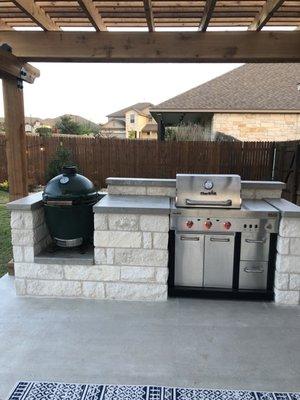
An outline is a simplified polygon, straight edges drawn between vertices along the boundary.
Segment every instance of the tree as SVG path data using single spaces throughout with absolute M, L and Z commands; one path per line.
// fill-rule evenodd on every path
M 63 166 L 70 166 L 75 164 L 72 161 L 72 151 L 62 146 L 56 149 L 56 152 L 53 157 L 50 161 L 47 168 L 46 173 L 46 179 L 49 180 L 56 176 L 57 175 L 61 174 Z
M 40 137 L 50 137 L 52 134 L 52 129 L 49 127 L 45 126 L 41 126 L 37 128 L 36 127 L 35 132 L 39 134 Z
M 69 115 L 65 115 L 59 118 L 61 119 L 56 123 L 56 127 L 61 134 L 67 134 L 84 135 L 88 135 L 98 133 L 99 129 L 97 125 L 96 124 L 88 123 L 79 123 L 73 120 L 71 116 Z
M 65 115 L 59 118 L 61 119 L 56 123 L 56 127 L 62 135 L 63 134 L 81 134 L 80 128 L 80 124 L 72 120 L 72 117 L 68 115 Z

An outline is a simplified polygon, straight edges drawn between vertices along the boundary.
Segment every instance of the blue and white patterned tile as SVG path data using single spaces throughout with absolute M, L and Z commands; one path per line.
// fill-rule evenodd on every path
M 146 400 L 147 391 L 147 387 L 145 386 L 131 386 L 119 385 L 121 386 L 115 385 L 108 385 L 105 389 L 103 400 Z
M 25 398 L 27 400 L 42 400 L 46 399 L 53 400 L 81 400 L 84 390 L 85 385 L 72 384 L 56 383 L 45 383 L 39 382 L 41 383 L 33 383 L 33 384 Z
M 88 385 L 84 395 L 83 400 L 100 400 L 105 387 L 104 385 Z
M 89 385 L 75 384 L 35 382 L 19 382 L 9 399 L 10 400 L 300 400 L 300 393 L 260 392 L 237 390 L 213 390 L 205 389 L 177 388 L 154 386 L 138 386 L 116 385 Z

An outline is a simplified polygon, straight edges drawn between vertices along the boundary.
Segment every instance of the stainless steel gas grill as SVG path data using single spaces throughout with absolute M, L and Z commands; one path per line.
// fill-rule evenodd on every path
M 263 200 L 241 200 L 241 178 L 237 175 L 196 175 L 178 174 L 176 178 L 176 198 L 171 210 L 171 224 L 170 267 L 169 289 L 170 295 L 187 295 L 237 297 L 249 297 L 272 298 L 275 250 L 279 215 L 276 209 Z

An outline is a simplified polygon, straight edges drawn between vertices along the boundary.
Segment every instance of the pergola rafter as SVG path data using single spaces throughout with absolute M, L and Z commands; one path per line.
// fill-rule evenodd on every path
M 270 19 L 275 12 L 281 7 L 284 2 L 284 0 L 267 0 L 262 8 L 262 9 L 258 15 L 256 16 L 254 20 L 249 27 L 248 30 L 256 31 L 260 31 L 266 24 Z
M 145 12 L 148 29 L 149 32 L 153 32 L 155 30 L 154 23 L 154 18 L 153 14 L 152 1 L 150 0 L 143 0 Z
M 92 0 L 78 0 L 78 2 L 87 15 L 89 20 L 96 30 L 97 31 L 105 31 L 108 29 L 107 28 L 102 18 L 94 4 Z
M 36 24 L 46 31 L 56 31 L 60 29 L 43 10 L 43 9 L 36 4 L 34 0 L 13 0 L 13 3 L 18 7 L 34 21 L 36 22 Z
M 213 13 L 216 3 L 217 0 L 206 0 L 206 2 L 202 17 L 198 29 L 203 32 L 206 31 Z
M 300 26 L 300 1 L 290 0 L 168 0 L 86 0 L 73 1 L 23 0 L 13 0 L 12 2 L 0 1 L 0 18 L 8 27 L 33 27 L 40 26 L 45 30 L 56 30 L 67 27 L 75 28 L 80 27 L 84 28 L 94 26 L 97 31 L 103 31 L 110 28 L 119 28 L 126 27 L 130 28 L 147 27 L 150 32 L 162 27 L 166 28 L 191 27 L 204 31 L 209 27 L 250 27 L 250 30 L 260 30 L 264 26 Z M 4 24 L 0 29 L 7 30 Z
M 1 19 L 0 20 L 0 30 L 12 30 L 12 29 L 9 25 L 8 26 L 6 22 Z

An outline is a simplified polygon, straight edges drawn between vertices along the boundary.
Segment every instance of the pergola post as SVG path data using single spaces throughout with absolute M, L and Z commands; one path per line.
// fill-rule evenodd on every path
M 161 141 L 165 141 L 165 126 L 163 121 L 161 117 L 160 117 L 158 121 L 158 140 Z
M 3 88 L 4 110 L 5 117 L 6 147 L 9 188 L 9 195 L 11 201 L 28 195 L 27 161 L 26 152 L 25 118 L 24 113 L 24 107 L 22 82 L 15 78 L 3 78 Z

